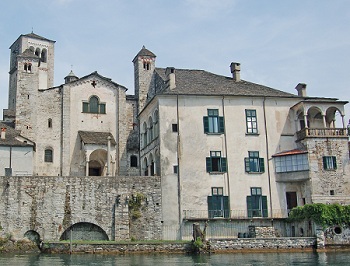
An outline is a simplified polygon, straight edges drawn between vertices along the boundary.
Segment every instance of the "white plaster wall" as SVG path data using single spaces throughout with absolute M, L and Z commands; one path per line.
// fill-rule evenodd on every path
M 5 168 L 10 168 L 10 155 L 11 157 L 11 161 L 12 175 L 16 176 L 17 175 L 33 175 L 33 147 L 12 147 L 12 148 L 5 146 L 0 146 L 0 176 L 5 176 Z

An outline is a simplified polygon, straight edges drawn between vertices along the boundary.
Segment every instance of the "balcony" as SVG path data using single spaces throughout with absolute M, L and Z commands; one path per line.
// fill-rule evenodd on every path
M 273 209 L 271 216 L 270 209 L 267 217 L 262 217 L 261 210 L 250 210 L 248 215 L 248 210 L 216 210 L 212 211 L 202 210 L 183 210 L 183 220 L 197 220 L 220 219 L 249 219 L 258 218 L 260 219 L 265 218 L 269 219 L 278 218 L 288 218 L 288 209 Z
M 309 138 L 347 138 L 347 129 L 345 128 L 304 128 L 296 133 L 297 135 L 297 141 L 304 140 L 302 139 Z

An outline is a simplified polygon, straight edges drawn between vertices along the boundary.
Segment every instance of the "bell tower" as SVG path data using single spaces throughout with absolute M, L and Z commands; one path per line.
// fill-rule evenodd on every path
M 145 104 L 147 99 L 147 95 L 149 91 L 152 80 L 153 75 L 155 68 L 155 63 L 156 55 L 147 49 L 143 46 L 142 48 L 132 61 L 134 65 L 134 71 L 135 93 L 136 98 L 137 96 L 138 105 L 138 109 L 137 113 L 139 113 L 143 108 Z
M 37 90 L 53 87 L 54 79 L 54 45 L 55 41 L 50 40 L 33 33 L 22 35 L 10 46 L 10 55 L 9 88 L 8 109 L 16 113 L 17 101 L 20 94 L 19 90 L 24 87 L 32 87 L 30 93 L 34 96 Z

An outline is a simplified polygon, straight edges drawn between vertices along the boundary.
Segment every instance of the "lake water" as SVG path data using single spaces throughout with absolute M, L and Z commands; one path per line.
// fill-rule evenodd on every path
M 28 254 L 24 255 L 4 254 L 0 254 L 0 266 L 14 265 L 29 266 L 55 266 L 82 265 L 86 266 L 93 265 L 103 265 L 107 266 L 111 265 L 130 265 L 134 266 L 138 265 L 151 266 L 165 265 L 169 266 L 178 265 L 216 265 L 220 266 L 231 265 L 247 266 L 254 265 L 282 266 L 287 265 L 291 265 L 295 266 L 302 265 L 350 265 L 350 252 L 328 252 L 318 253 L 307 252 L 303 253 L 245 253 L 223 254 L 201 255 L 172 255 L 158 254 L 136 255 L 107 255 L 85 254 L 80 255 L 74 254 L 73 255 L 61 254 L 50 255 L 44 254 Z

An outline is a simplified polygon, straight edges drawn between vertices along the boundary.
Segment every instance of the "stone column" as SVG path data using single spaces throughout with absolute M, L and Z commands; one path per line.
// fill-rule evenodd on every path
M 323 113 L 322 115 L 323 123 L 324 128 L 326 128 L 326 117 Z
M 308 128 L 308 124 L 307 121 L 308 123 L 307 118 L 307 114 L 304 114 L 304 118 L 305 128 Z

